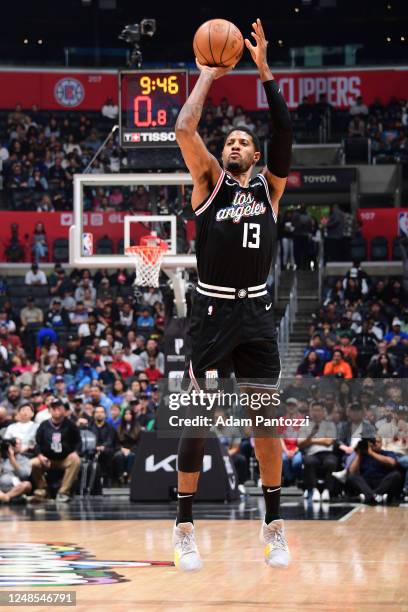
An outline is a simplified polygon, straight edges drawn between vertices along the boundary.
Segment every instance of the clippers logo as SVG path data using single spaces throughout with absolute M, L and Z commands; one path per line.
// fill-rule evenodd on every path
M 288 186 L 292 188 L 300 188 L 302 185 L 302 176 L 300 172 L 290 172 L 290 173 L 287 180 Z
M 239 223 L 244 216 L 244 218 L 262 215 L 266 212 L 267 208 L 262 202 L 258 202 L 254 197 L 252 193 L 249 193 L 238 190 L 235 194 L 233 201 L 230 206 L 219 209 L 216 215 L 216 220 L 219 221 L 231 220 L 235 223 Z
M 85 97 L 85 91 L 81 82 L 74 78 L 64 78 L 57 82 L 54 89 L 54 95 L 57 102 L 62 106 L 72 108 L 80 105 L 83 101 Z
M 139 143 L 162 142 L 176 142 L 176 137 L 175 132 L 127 132 L 123 134 L 123 139 L 125 143 Z
M 99 585 L 130 581 L 117 573 L 112 568 L 134 568 L 154 566 L 173 566 L 173 562 L 147 561 L 97 561 L 90 553 L 78 546 L 70 543 L 43 543 L 8 542 L 0 544 L 0 587 L 50 587 L 54 586 Z

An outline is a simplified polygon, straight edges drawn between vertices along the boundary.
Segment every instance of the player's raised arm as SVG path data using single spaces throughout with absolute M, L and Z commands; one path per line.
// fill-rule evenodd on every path
M 267 62 L 267 45 L 268 45 L 260 19 L 258 19 L 252 25 L 253 30 L 251 34 L 257 44 L 255 46 L 246 38 L 245 43 L 259 71 L 260 77 L 263 84 L 269 107 L 273 126 L 273 134 L 268 144 L 268 153 L 267 166 L 264 171 L 265 176 L 271 189 L 271 200 L 276 213 L 278 212 L 279 201 L 284 191 L 290 168 L 292 143 L 292 127 L 290 113 Z
M 186 164 L 192 177 L 194 184 L 193 199 L 192 203 L 193 207 L 198 206 L 209 194 L 215 185 L 222 171 L 218 162 L 208 151 L 197 130 L 204 104 L 213 81 L 227 73 L 232 68 L 224 68 L 203 66 L 197 62 L 197 66 L 200 70 L 200 75 L 188 99 L 181 110 L 176 123 L 176 137 Z

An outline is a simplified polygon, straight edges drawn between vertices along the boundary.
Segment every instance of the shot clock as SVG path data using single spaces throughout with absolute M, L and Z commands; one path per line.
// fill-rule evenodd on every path
M 121 145 L 126 148 L 164 147 L 177 146 L 175 135 L 175 124 L 179 113 L 188 96 L 188 73 L 184 70 L 159 70 L 155 71 L 142 70 L 138 71 L 124 71 L 119 74 L 120 126 Z

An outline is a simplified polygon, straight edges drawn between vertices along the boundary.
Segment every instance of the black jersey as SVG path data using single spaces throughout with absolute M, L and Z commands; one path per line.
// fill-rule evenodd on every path
M 196 219 L 196 250 L 199 281 L 204 284 L 223 287 L 243 288 L 254 287 L 265 283 L 270 269 L 277 235 L 275 214 L 272 208 L 267 181 L 261 173 L 252 178 L 247 187 L 242 187 L 237 180 L 223 170 L 213 191 L 206 200 L 195 209 Z

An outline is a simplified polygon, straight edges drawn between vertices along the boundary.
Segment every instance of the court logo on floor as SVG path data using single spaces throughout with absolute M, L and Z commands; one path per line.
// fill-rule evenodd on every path
M 105 584 L 109 584 L 129 581 L 113 570 L 120 568 L 130 568 L 174 566 L 173 562 L 163 561 L 133 561 L 97 560 L 88 551 L 74 544 L 58 542 L 42 543 L 12 543 L 0 543 L 0 587 L 12 587 L 65 586 Z

